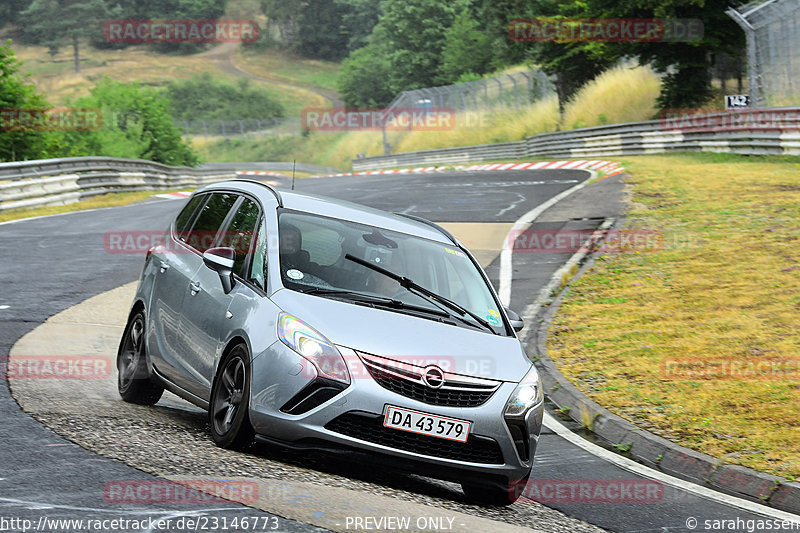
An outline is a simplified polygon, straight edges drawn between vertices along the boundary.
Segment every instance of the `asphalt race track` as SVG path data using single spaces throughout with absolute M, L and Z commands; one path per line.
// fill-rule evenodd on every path
M 0 518 L 16 517 L 37 524 L 41 517 L 86 519 L 200 516 L 255 517 L 281 531 L 317 531 L 317 527 L 243 505 L 221 502 L 203 506 L 137 505 L 120 506 L 104 498 L 103 486 L 116 480 L 149 480 L 184 473 L 248 477 L 257 475 L 317 484 L 334 497 L 347 489 L 484 518 L 543 531 L 597 531 L 590 524 L 614 531 L 702 531 L 702 520 L 725 519 L 758 520 L 770 515 L 767 507 L 763 517 L 665 484 L 653 500 L 640 503 L 581 502 L 574 498 L 556 498 L 545 505 L 523 500 L 507 508 L 483 508 L 465 503 L 456 485 L 415 476 L 378 472 L 362 464 L 311 453 L 297 453 L 260 447 L 239 455 L 217 449 L 206 434 L 206 419 L 198 410 L 166 393 L 158 408 L 132 408 L 111 395 L 102 401 L 116 402 L 113 414 L 93 424 L 91 407 L 70 406 L 71 414 L 36 417 L 55 432 L 21 411 L 5 385 L 0 387 L 0 410 L 4 422 L 0 428 Z M 153 199 L 136 205 L 41 218 L 0 225 L 0 246 L 3 250 L 3 283 L 0 294 L 0 355 L 6 356 L 19 339 L 55 314 L 139 278 L 142 255 L 108 253 L 103 238 L 108 231 L 162 231 L 182 205 L 182 201 Z M 475 239 L 462 238 L 483 264 L 496 287 L 500 278 L 498 251 L 505 233 L 518 218 L 539 204 L 590 177 L 584 170 L 463 172 L 391 176 L 363 176 L 296 180 L 296 190 L 328 195 L 386 210 L 424 216 Z M 647 481 L 590 453 L 546 429 L 542 433 L 532 479 L 547 483 L 608 480 Z M 622 184 L 617 176 L 587 186 L 542 214 L 534 226 L 549 229 L 589 229 L 622 212 Z M 511 308 L 521 311 L 569 257 L 570 253 L 513 254 Z M 87 529 L 51 525 L 48 531 L 83 531 Z M 363 531 L 367 528 L 332 524 L 329 529 Z M 696 530 L 686 525 L 691 516 L 701 521 Z

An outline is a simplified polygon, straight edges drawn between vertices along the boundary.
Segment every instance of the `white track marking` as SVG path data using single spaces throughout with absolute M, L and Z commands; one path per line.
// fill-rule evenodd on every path
M 153 514 L 153 515 L 176 514 L 175 510 L 152 511 L 140 510 L 126 510 L 118 508 L 99 508 L 79 506 L 66 505 L 47 503 L 0 497 L 0 502 L 3 502 L 20 506 L 45 506 L 49 508 L 76 511 L 87 511 L 101 513 L 131 515 Z M 230 507 L 226 508 L 193 509 L 188 513 L 206 513 L 218 511 L 234 511 L 243 509 L 243 507 Z M 231 503 L 236 505 L 236 502 Z M 185 511 L 180 514 L 185 514 Z
M 513 252 L 513 242 L 510 237 L 517 234 L 525 229 L 538 217 L 546 210 L 561 200 L 584 187 L 591 181 L 597 177 L 597 172 L 592 170 L 584 170 L 590 173 L 590 177 L 582 182 L 562 192 L 539 205 L 525 214 L 517 220 L 509 231 L 504 240 L 500 255 L 499 289 L 498 294 L 502 304 L 506 306 L 510 303 L 513 272 L 512 264 Z
M 498 212 L 495 216 L 497 217 L 501 216 L 507 212 L 512 210 L 522 203 L 526 201 L 527 199 L 525 196 L 519 193 L 515 193 L 517 197 L 517 200 L 513 202 L 503 209 Z
M 562 438 L 590 453 L 625 470 L 660 482 L 710 500 L 768 517 L 797 522 L 800 521 L 800 516 L 726 494 L 680 479 L 650 468 L 592 443 L 577 435 L 568 429 L 550 414 L 545 411 L 544 418 L 544 424 Z

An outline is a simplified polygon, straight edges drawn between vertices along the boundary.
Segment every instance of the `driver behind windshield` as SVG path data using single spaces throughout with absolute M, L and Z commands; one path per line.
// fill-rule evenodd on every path
M 282 224 L 280 227 L 280 241 L 279 248 L 281 268 L 284 274 L 292 279 L 303 279 L 296 273 L 290 271 L 296 271 L 303 275 L 308 274 L 318 276 L 321 269 L 320 265 L 310 260 L 310 256 L 308 252 L 302 249 L 302 233 L 296 226 L 289 224 Z

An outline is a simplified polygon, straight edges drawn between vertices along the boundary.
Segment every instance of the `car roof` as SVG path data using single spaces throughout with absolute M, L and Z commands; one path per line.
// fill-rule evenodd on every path
M 418 220 L 338 199 L 308 193 L 289 190 L 270 186 L 265 183 L 252 180 L 238 179 L 210 184 L 198 189 L 196 193 L 218 190 L 231 190 L 249 193 L 271 204 L 277 199 L 279 204 L 288 209 L 351 221 L 424 238 L 446 244 L 454 244 L 455 239 L 445 230 L 434 224 L 427 221 Z

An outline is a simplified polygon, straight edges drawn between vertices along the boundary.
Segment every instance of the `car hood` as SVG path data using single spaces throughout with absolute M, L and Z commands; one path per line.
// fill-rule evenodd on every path
M 282 288 L 271 296 L 271 300 L 283 310 L 308 324 L 335 344 L 361 352 L 385 357 L 420 366 L 436 364 L 446 371 L 471 376 L 510 382 L 519 382 L 530 368 L 531 364 L 518 340 L 513 337 L 505 337 L 463 327 L 440 323 L 427 319 L 386 310 L 367 307 L 339 300 L 304 294 Z

